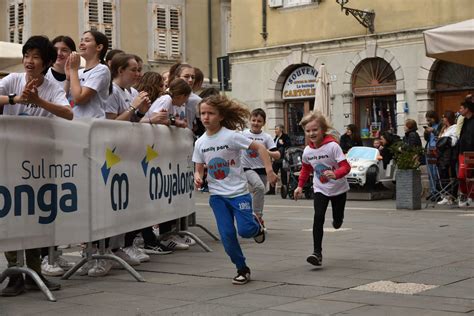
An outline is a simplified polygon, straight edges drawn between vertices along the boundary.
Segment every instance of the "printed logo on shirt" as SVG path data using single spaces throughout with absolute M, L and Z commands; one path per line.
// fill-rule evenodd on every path
M 259 155 L 257 151 L 249 149 L 247 149 L 246 152 L 248 156 L 248 157 L 253 158 L 257 158 Z
M 330 167 L 320 164 L 314 168 L 316 175 L 321 183 L 326 183 L 330 180 L 324 175 L 324 172 L 328 170 L 332 170 Z
M 184 120 L 185 118 L 185 112 L 183 111 L 181 111 L 177 114 L 179 114 L 179 118 L 180 120 Z
M 208 165 L 208 174 L 213 178 L 217 180 L 222 180 L 226 178 L 229 174 L 230 170 L 230 166 L 231 167 L 235 165 L 235 161 L 232 159 L 228 161 L 225 160 L 221 158 L 215 158 L 211 159 Z

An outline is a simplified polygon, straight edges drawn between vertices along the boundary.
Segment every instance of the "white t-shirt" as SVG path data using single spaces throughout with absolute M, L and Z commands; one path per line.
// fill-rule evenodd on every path
M 139 91 L 132 87 L 131 87 L 129 91 L 131 96 L 132 96 L 132 100 L 136 98 L 139 94 Z
M 111 77 L 109 69 L 105 64 L 99 64 L 90 70 L 80 69 L 78 73 L 81 86 L 92 89 L 96 92 L 88 102 L 84 104 L 80 104 L 76 103 L 73 108 L 75 118 L 82 118 L 86 117 L 97 118 L 105 118 L 105 106 L 109 93 L 109 88 Z
M 185 105 L 186 107 L 186 117 L 188 125 L 188 128 L 192 129 L 196 119 L 196 117 L 200 117 L 199 116 L 198 106 L 202 99 L 202 98 L 195 94 L 196 93 L 191 93 Z
M 244 168 L 257 169 L 261 168 L 265 168 L 264 164 L 259 155 L 258 152 L 250 149 L 246 149 L 248 150 L 242 151 L 242 164 Z M 252 133 L 250 129 L 246 129 L 241 133 L 252 141 L 263 144 L 266 149 L 270 150 L 276 147 L 272 137 L 268 134 L 262 131 L 258 134 Z
M 310 164 L 314 170 L 313 181 L 313 186 L 314 192 L 319 192 L 327 196 L 334 196 L 339 195 L 349 190 L 349 185 L 345 177 L 335 180 L 326 178 L 323 174 L 324 171 L 329 170 L 334 170 L 338 168 L 338 163 L 346 159 L 339 145 L 335 142 L 329 142 L 318 148 L 313 148 L 306 146 L 303 153 L 302 158 L 303 163 Z
M 157 113 L 161 111 L 162 109 L 166 110 L 170 114 L 172 114 L 182 120 L 187 117 L 186 116 L 187 109 L 185 105 L 186 104 L 184 104 L 180 106 L 173 105 L 171 96 L 167 94 L 165 94 L 155 100 L 151 106 L 149 111 L 152 113 Z
M 205 163 L 208 169 L 207 178 L 210 194 L 230 197 L 234 197 L 248 193 L 247 186 L 247 180 L 242 168 L 240 151 L 248 148 L 252 141 L 238 132 L 222 127 L 217 134 L 209 136 L 205 133 L 196 141 L 192 160 L 196 163 Z
M 64 90 L 56 83 L 46 78 L 45 77 L 43 83 L 38 88 L 38 94 L 40 98 L 57 105 L 69 106 Z M 26 73 L 12 73 L 0 80 L 0 95 L 7 95 L 13 93 L 17 95 L 21 95 L 27 82 L 26 81 Z M 8 104 L 4 106 L 3 113 L 5 115 L 25 115 L 32 116 L 55 117 L 55 115 L 35 104 L 29 104 L 17 103 L 19 104 L 12 105 Z
M 106 102 L 106 106 L 105 113 L 111 113 L 119 115 L 124 112 L 127 111 L 133 99 L 131 95 L 127 89 L 123 89 L 113 82 L 112 92 L 109 96 Z

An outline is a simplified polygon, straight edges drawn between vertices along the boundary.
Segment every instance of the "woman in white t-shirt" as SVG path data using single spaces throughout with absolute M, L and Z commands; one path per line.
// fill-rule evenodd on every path
M 333 227 L 338 230 L 343 223 L 346 198 L 346 192 L 350 189 L 346 177 L 351 168 L 336 139 L 328 133 L 331 128 L 327 122 L 326 118 L 319 112 L 311 112 L 302 118 L 300 123 L 305 131 L 308 144 L 304 150 L 302 158 L 303 165 L 299 177 L 298 186 L 294 192 L 295 200 L 302 196 L 304 184 L 308 179 L 311 172 L 313 172 L 314 208 L 313 234 L 314 250 L 312 254 L 306 258 L 308 263 L 321 267 L 322 261 L 322 250 L 323 228 L 326 211 L 330 200 L 333 213 Z
M 110 68 L 113 81 L 113 85 L 112 92 L 109 96 L 106 103 L 106 118 L 110 119 L 139 122 L 139 117 L 143 117 L 150 107 L 150 101 L 147 92 L 143 91 L 139 93 L 136 97 L 133 98 L 129 90 L 136 81 L 139 75 L 138 63 L 137 62 L 134 55 L 128 54 L 117 54 L 111 61 Z
M 70 91 L 70 95 L 74 103 L 73 109 L 75 118 L 83 118 L 87 117 L 94 118 L 105 118 L 105 104 L 108 97 L 111 92 L 111 78 L 109 69 L 104 63 L 104 58 L 108 48 L 108 39 L 102 32 L 91 30 L 83 33 L 79 47 L 79 53 L 73 51 L 66 62 L 66 89 Z M 84 69 L 79 69 L 80 63 L 80 57 L 85 58 L 86 64 Z
M 186 109 L 185 104 L 191 92 L 190 86 L 183 80 L 178 78 L 173 80 L 170 84 L 168 89 L 164 94 L 154 101 L 145 117 L 140 121 L 145 123 L 156 124 L 173 125 L 185 128 L 187 127 L 186 114 Z

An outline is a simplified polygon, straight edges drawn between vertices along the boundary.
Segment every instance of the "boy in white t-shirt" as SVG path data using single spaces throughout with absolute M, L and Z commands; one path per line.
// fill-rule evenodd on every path
M 21 115 L 51 117 L 60 117 L 71 120 L 73 117 L 73 113 L 66 98 L 65 93 L 61 86 L 44 77 L 48 69 L 57 58 L 56 49 L 46 36 L 31 36 L 22 48 L 24 73 L 13 73 L 0 80 L 0 105 L 3 109 L 3 115 Z M 22 274 L 14 274 L 9 276 L 9 281 L 7 285 L 1 292 L 1 296 L 16 296 L 28 290 L 40 289 L 34 280 L 27 275 L 24 279 Z M 26 249 L 26 263 L 28 267 L 37 273 L 49 290 L 60 290 L 60 285 L 45 279 L 41 271 L 41 249 Z M 17 265 L 17 251 L 4 252 L 10 268 Z
M 315 212 L 313 226 L 313 234 L 314 250 L 312 254 L 306 258 L 308 263 L 318 266 L 322 265 L 322 250 L 323 228 L 325 216 L 329 201 L 331 201 L 333 216 L 333 227 L 338 230 L 343 223 L 346 198 L 346 193 L 349 189 L 349 185 L 345 177 L 349 172 L 351 168 L 344 155 L 341 148 L 334 137 L 328 134 L 330 127 L 325 117 L 319 113 L 311 112 L 304 117 L 300 123 L 305 131 L 308 143 L 303 153 L 302 159 L 303 163 L 299 178 L 298 186 L 294 193 L 295 200 L 302 196 L 303 188 L 305 183 L 308 179 L 311 172 L 314 172 L 313 180 L 314 198 L 314 208 Z
M 252 197 L 253 207 L 254 212 L 259 218 L 260 222 L 264 225 L 263 216 L 263 212 L 265 192 L 267 182 L 265 168 L 258 152 L 248 149 L 242 152 L 242 163 Z M 264 110 L 259 107 L 251 112 L 250 119 L 250 129 L 243 130 L 243 135 L 251 140 L 261 144 L 266 148 L 271 158 L 276 159 L 280 159 L 280 154 L 276 147 L 275 143 L 270 135 L 262 131 L 262 129 L 266 121 L 266 114 Z

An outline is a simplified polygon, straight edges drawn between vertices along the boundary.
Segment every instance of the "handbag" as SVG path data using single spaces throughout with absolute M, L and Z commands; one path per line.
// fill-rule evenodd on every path
M 451 138 L 449 137 L 439 137 L 436 143 L 436 148 L 439 150 L 443 150 L 447 148 L 451 147 Z

